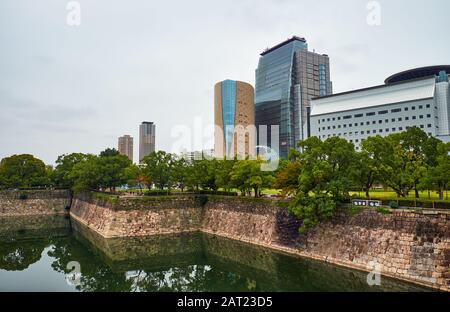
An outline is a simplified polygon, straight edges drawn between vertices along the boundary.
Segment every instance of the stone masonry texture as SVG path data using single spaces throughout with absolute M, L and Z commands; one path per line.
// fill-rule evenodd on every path
M 450 212 L 431 211 L 393 210 L 383 215 L 375 210 L 366 209 L 357 214 L 351 214 L 341 209 L 330 222 L 321 224 L 304 234 L 299 234 L 298 229 L 300 222 L 288 213 L 286 206 L 276 201 L 264 200 L 252 200 L 241 198 L 224 198 L 217 196 L 210 196 L 205 204 L 191 196 L 185 195 L 162 200 L 127 199 L 123 198 L 113 202 L 82 198 L 74 198 L 71 210 L 71 217 L 104 237 L 129 237 L 199 231 L 252 243 L 319 260 L 366 271 L 372 271 L 370 264 L 373 260 L 380 265 L 382 274 L 446 291 L 450 290 Z
M 46 215 L 63 214 L 67 213 L 66 208 L 70 208 L 70 195 L 68 191 L 64 190 L 35 190 L 29 191 L 19 190 L 17 191 L 0 191 L 0 217 L 7 216 L 41 215 Z

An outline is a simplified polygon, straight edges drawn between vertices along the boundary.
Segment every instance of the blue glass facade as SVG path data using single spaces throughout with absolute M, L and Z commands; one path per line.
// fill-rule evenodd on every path
M 256 78 L 255 93 L 255 123 L 258 129 L 262 126 L 267 126 L 267 138 L 258 138 L 258 146 L 266 142 L 269 147 L 278 151 L 281 158 L 287 158 L 289 149 L 296 149 L 296 143 L 309 137 L 311 132 L 309 115 L 310 111 L 310 102 L 312 98 L 332 94 L 332 83 L 330 79 L 330 72 L 328 55 L 308 51 L 306 39 L 295 36 L 262 53 L 255 74 Z M 271 128 L 274 124 L 279 126 L 279 133 L 278 142 L 271 142 Z M 260 134 L 266 134 L 262 130 Z
M 287 157 L 288 147 L 293 147 L 295 143 L 293 137 L 293 130 L 294 118 L 291 97 L 293 81 L 293 77 L 294 55 L 297 50 L 308 49 L 306 41 L 300 40 L 291 40 L 291 41 L 271 51 L 266 52 L 261 55 L 256 72 L 255 99 L 256 121 L 256 125 L 268 125 L 268 145 L 271 146 L 270 137 L 270 125 L 279 125 L 280 157 Z
M 447 82 L 449 81 L 447 72 L 445 70 L 441 70 L 438 75 L 437 80 L 437 82 Z
M 236 81 L 230 80 L 226 80 L 221 83 L 221 90 L 222 110 L 224 133 L 224 140 L 226 148 L 226 155 L 229 155 L 230 153 L 232 142 L 235 123 L 236 101 Z

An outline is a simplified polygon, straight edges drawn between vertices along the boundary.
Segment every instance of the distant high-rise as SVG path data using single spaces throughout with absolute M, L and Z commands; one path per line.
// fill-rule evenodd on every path
M 155 124 L 152 122 L 144 122 L 146 121 L 142 122 L 139 128 L 139 161 L 142 161 L 143 158 L 151 153 L 155 151 Z
M 133 137 L 132 137 L 129 135 L 125 135 L 123 136 L 118 138 L 118 150 L 121 155 L 125 155 L 126 156 L 132 161 L 133 161 Z
M 279 156 L 286 159 L 289 148 L 295 148 L 297 141 L 310 137 L 309 113 L 310 109 L 310 100 L 314 97 L 332 94 L 332 83 L 330 79 L 330 72 L 329 59 L 327 55 L 308 51 L 306 39 L 295 36 L 261 53 L 258 66 L 256 70 L 255 101 L 255 108 L 256 126 L 263 125 L 268 126 L 267 137 L 268 146 L 271 146 L 271 140 L 270 125 L 279 125 Z
M 231 80 L 226 80 L 215 84 L 214 101 L 215 123 L 216 128 L 215 135 L 215 145 L 214 149 L 216 157 L 221 158 L 225 156 L 229 157 L 253 155 L 256 141 L 256 131 L 254 127 L 255 122 L 254 109 L 254 89 L 250 84 L 243 82 Z

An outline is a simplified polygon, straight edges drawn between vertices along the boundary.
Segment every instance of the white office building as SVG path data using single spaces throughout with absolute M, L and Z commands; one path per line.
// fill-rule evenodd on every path
M 201 151 L 193 151 L 189 152 L 185 150 L 181 152 L 180 157 L 185 159 L 188 163 L 192 163 L 194 160 L 211 159 L 215 157 L 214 153 L 214 149 L 205 149 Z
M 450 141 L 450 95 L 449 80 L 450 66 L 433 66 L 410 70 L 393 75 L 386 80 L 384 85 L 331 95 L 313 99 L 311 103 L 311 112 L 310 119 L 311 135 L 316 136 L 323 140 L 335 136 L 344 138 L 353 143 L 359 151 L 361 142 L 368 137 L 378 135 L 384 136 L 394 133 L 404 131 L 411 127 L 417 127 L 425 131 L 428 135 L 436 137 L 446 142 Z

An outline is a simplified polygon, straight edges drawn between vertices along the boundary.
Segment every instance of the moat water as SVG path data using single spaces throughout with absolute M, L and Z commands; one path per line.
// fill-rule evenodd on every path
M 428 289 L 393 279 L 382 277 L 380 286 L 368 286 L 366 273 L 347 269 L 315 261 L 300 258 L 249 244 L 200 233 L 190 234 L 118 239 L 106 239 L 64 217 L 58 217 L 40 217 L 0 218 L 0 291 L 118 291 L 122 292 L 141 291 L 149 292 L 170 291 L 285 291 L 297 292 L 318 291 L 424 291 Z

